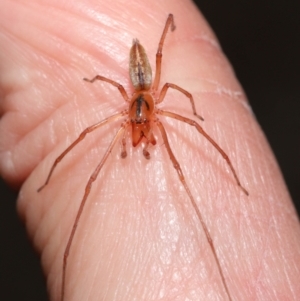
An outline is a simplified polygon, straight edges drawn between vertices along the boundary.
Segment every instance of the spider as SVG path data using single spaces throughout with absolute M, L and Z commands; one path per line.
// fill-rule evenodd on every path
M 120 138 L 121 140 L 121 158 L 127 157 L 125 131 L 131 128 L 132 136 L 132 143 L 133 147 L 137 146 L 143 141 L 145 145 L 143 148 L 143 154 L 146 159 L 150 159 L 150 154 L 148 148 L 150 144 L 155 145 L 156 139 L 153 134 L 153 127 L 157 127 L 161 135 L 168 154 L 172 163 L 197 215 L 202 226 L 214 257 L 227 295 L 230 301 L 231 297 L 210 234 L 187 184 L 181 168 L 170 146 L 165 128 L 159 119 L 158 115 L 169 117 L 188 124 L 192 126 L 212 144 L 225 160 L 233 175 L 237 184 L 247 196 L 248 192 L 241 184 L 233 166 L 228 156 L 223 150 L 203 129 L 197 122 L 192 119 L 184 117 L 176 113 L 158 109 L 157 105 L 163 102 L 166 94 L 170 88 L 180 92 L 189 99 L 193 114 L 200 120 L 205 120 L 197 113 L 193 97 L 189 92 L 174 84 L 166 82 L 157 97 L 155 97 L 160 80 L 162 60 L 162 51 L 164 43 L 168 30 L 174 31 L 175 27 L 173 14 L 169 14 L 161 37 L 158 45 L 158 49 L 156 55 L 156 70 L 153 84 L 152 81 L 152 71 L 145 50 L 138 39 L 134 39 L 130 52 L 129 73 L 132 84 L 134 88 L 134 92 L 130 98 L 122 85 L 108 78 L 98 75 L 91 79 L 84 78 L 85 81 L 92 83 L 98 80 L 106 82 L 112 85 L 118 89 L 128 106 L 127 109 L 111 116 L 85 129 L 71 145 L 56 158 L 50 170 L 45 182 L 38 190 L 39 193 L 48 183 L 56 167 L 65 156 L 80 142 L 84 139 L 86 135 L 101 127 L 119 119 L 123 118 L 121 125 L 111 142 L 101 160 L 90 177 L 85 187 L 85 191 L 78 210 L 63 256 L 61 295 L 61 301 L 64 301 L 68 258 L 75 233 L 87 199 L 90 193 L 93 184 L 112 150 Z

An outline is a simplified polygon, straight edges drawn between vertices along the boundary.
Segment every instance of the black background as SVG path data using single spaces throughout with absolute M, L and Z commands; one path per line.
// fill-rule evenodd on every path
M 300 190 L 300 162 L 299 158 L 300 150 L 300 119 L 299 115 L 300 93 L 299 85 L 300 75 L 300 1 L 242 0 L 205 0 L 195 1 L 217 35 L 226 54 L 234 67 L 238 77 L 248 95 L 252 108 L 272 147 L 280 165 L 293 200 L 299 212 Z M 15 206 L 17 194 L 11 191 L 1 179 L 0 186 L 1 195 L 0 212 L 1 222 L 0 291 L 0 300 L 11 301 L 19 300 L 42 301 L 47 300 L 45 282 L 40 267 L 38 258 L 27 239 L 25 231 L 15 212 Z

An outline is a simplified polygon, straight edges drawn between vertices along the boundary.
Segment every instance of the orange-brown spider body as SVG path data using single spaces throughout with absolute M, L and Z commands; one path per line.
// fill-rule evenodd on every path
M 154 136 L 152 132 L 152 128 L 151 123 L 155 114 L 154 113 L 154 109 L 155 105 L 154 100 L 151 94 L 147 91 L 137 91 L 133 96 L 132 100 L 129 105 L 129 117 L 132 127 L 132 145 L 135 147 L 140 143 L 143 138 L 145 138 L 147 144 L 151 143 L 151 144 L 155 145 L 156 141 Z
M 126 140 L 125 131 L 131 127 L 132 135 L 132 144 L 134 147 L 143 141 L 146 142 L 142 154 L 149 160 L 150 155 L 147 149 L 149 144 L 156 145 L 156 140 L 153 134 L 153 126 L 158 128 L 171 161 L 196 213 L 204 231 L 208 243 L 214 256 L 225 291 L 229 300 L 232 300 L 215 249 L 214 244 L 201 213 L 190 191 L 181 168 L 170 146 L 165 128 L 157 116 L 162 115 L 183 122 L 192 126 L 211 143 L 214 148 L 219 152 L 226 162 L 232 173 L 238 185 L 247 196 L 247 191 L 241 184 L 233 166 L 229 158 L 222 148 L 209 136 L 197 122 L 192 119 L 185 117 L 175 113 L 163 110 L 157 108 L 157 104 L 162 102 L 169 88 L 175 89 L 180 92 L 189 99 L 193 113 L 198 119 L 203 120 L 201 116 L 197 114 L 193 97 L 189 92 L 174 84 L 168 83 L 164 84 L 157 98 L 153 98 L 157 91 L 160 80 L 161 71 L 162 51 L 165 38 L 169 28 L 173 31 L 175 27 L 172 13 L 169 14 L 158 47 L 156 55 L 156 68 L 154 81 L 152 83 L 152 71 L 146 53 L 144 49 L 137 39 L 134 39 L 130 52 L 129 74 L 135 91 L 130 99 L 123 86 L 117 82 L 97 74 L 92 80 L 84 78 L 84 80 L 92 83 L 97 80 L 106 82 L 116 87 L 119 91 L 128 105 L 128 109 L 107 118 L 85 129 L 79 136 L 61 155 L 57 157 L 51 168 L 47 178 L 43 186 L 38 189 L 39 192 L 47 185 L 57 165 L 78 143 L 84 139 L 86 135 L 103 126 L 117 120 L 123 118 L 122 124 L 107 149 L 101 161 L 96 167 L 89 179 L 86 185 L 84 195 L 81 201 L 66 247 L 63 258 L 61 297 L 61 301 L 64 300 L 66 284 L 66 275 L 68 258 L 74 236 L 87 199 L 90 193 L 93 184 L 112 150 L 119 139 L 122 139 L 122 146 L 121 157 L 126 158 Z
M 154 114 L 155 102 L 150 91 L 152 87 L 152 70 L 146 53 L 144 48 L 137 39 L 134 39 L 130 52 L 129 74 L 133 86 L 135 90 L 135 92 L 129 105 L 129 117 L 132 127 L 132 145 L 135 147 L 145 138 L 147 145 L 150 143 L 154 145 L 156 144 L 156 140 L 152 132 L 152 128 L 151 124 Z M 147 159 L 150 159 L 150 154 L 144 150 L 144 154 Z

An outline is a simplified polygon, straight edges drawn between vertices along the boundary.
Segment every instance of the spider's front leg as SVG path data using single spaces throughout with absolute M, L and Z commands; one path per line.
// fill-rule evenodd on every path
M 161 38 L 159 43 L 158 48 L 156 55 L 156 71 L 154 80 L 152 88 L 153 91 L 157 91 L 160 80 L 161 72 L 162 57 L 162 53 L 163 45 L 169 28 L 171 25 L 171 31 L 174 31 L 176 27 L 175 28 L 174 18 L 172 14 L 169 14 L 168 18 L 165 25 Z
M 119 91 L 126 102 L 130 102 L 130 100 L 127 94 L 127 93 L 122 85 L 112 80 L 107 78 L 100 75 L 96 75 L 95 77 L 90 80 L 91 79 L 84 78 L 82 79 L 88 82 L 92 83 L 97 80 L 103 81 L 108 83 L 116 87 Z

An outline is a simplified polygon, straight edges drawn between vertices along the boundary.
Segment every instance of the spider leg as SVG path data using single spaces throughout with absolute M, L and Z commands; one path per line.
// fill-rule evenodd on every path
M 217 256 L 213 241 L 211 237 L 205 222 L 199 209 L 195 201 L 185 180 L 185 178 L 179 163 L 174 155 L 169 143 L 167 135 L 164 127 L 162 123 L 158 120 L 157 119 L 156 123 L 161 133 L 164 143 L 164 144 L 169 155 L 171 161 L 178 175 L 179 179 L 184 187 L 188 195 L 194 209 L 200 222 L 205 234 L 207 240 L 209 244 L 218 267 L 219 273 L 221 277 L 225 290 L 230 301 L 232 300 L 223 274 L 219 260 Z
M 90 177 L 86 185 L 84 195 L 82 199 L 72 228 L 71 234 L 70 234 L 66 248 L 64 252 L 63 263 L 62 280 L 61 301 L 65 300 L 64 299 L 65 287 L 66 273 L 67 265 L 67 261 L 72 242 L 81 216 L 87 199 L 90 193 L 93 182 L 97 179 L 97 177 L 108 157 L 119 138 L 123 133 L 125 129 L 128 125 L 128 122 L 124 122 L 118 131 L 111 142 L 100 162 Z
M 127 157 L 126 142 L 126 134 L 124 130 L 123 136 L 121 142 L 122 143 L 121 146 L 121 158 L 123 158 L 123 159 Z
M 150 159 L 150 154 L 148 150 L 150 142 L 148 141 L 146 141 L 146 143 L 143 149 L 143 153 L 144 157 L 148 160 Z
M 174 22 L 174 18 L 172 14 L 169 14 L 168 18 L 165 25 L 161 38 L 159 43 L 158 48 L 156 55 L 156 69 L 154 81 L 153 85 L 152 90 L 155 91 L 159 88 L 158 87 L 160 80 L 161 72 L 162 52 L 164 41 L 169 28 L 171 25 L 171 31 L 174 31 L 176 27 L 175 26 Z
M 187 97 L 189 98 L 192 108 L 193 114 L 201 120 L 204 121 L 203 117 L 202 117 L 197 113 L 194 101 L 192 94 L 180 87 L 174 84 L 170 83 L 166 83 L 163 87 L 161 91 L 158 99 L 157 104 L 162 102 L 163 101 L 168 90 L 170 88 L 174 89 L 182 93 Z
M 126 102 L 130 102 L 130 100 L 127 94 L 127 93 L 122 85 L 112 80 L 107 78 L 100 75 L 96 75 L 95 77 L 90 80 L 91 79 L 84 78 L 82 79 L 88 82 L 92 83 L 97 80 L 103 81 L 109 83 L 117 88 Z
M 40 192 L 49 182 L 54 170 L 58 164 L 75 146 L 84 139 L 87 134 L 90 133 L 98 128 L 113 121 L 118 119 L 128 114 L 127 110 L 111 116 L 105 119 L 100 122 L 93 125 L 85 129 L 73 143 L 62 153 L 57 157 L 52 166 L 45 182 L 36 192 Z
M 249 195 L 248 191 L 242 186 L 234 168 L 228 156 L 222 148 L 209 136 L 197 122 L 191 119 L 182 116 L 175 113 L 157 109 L 157 114 L 158 114 L 172 118 L 186 123 L 196 128 L 196 130 L 206 138 L 216 149 L 222 156 L 227 163 L 237 183 L 237 184 L 247 196 Z

